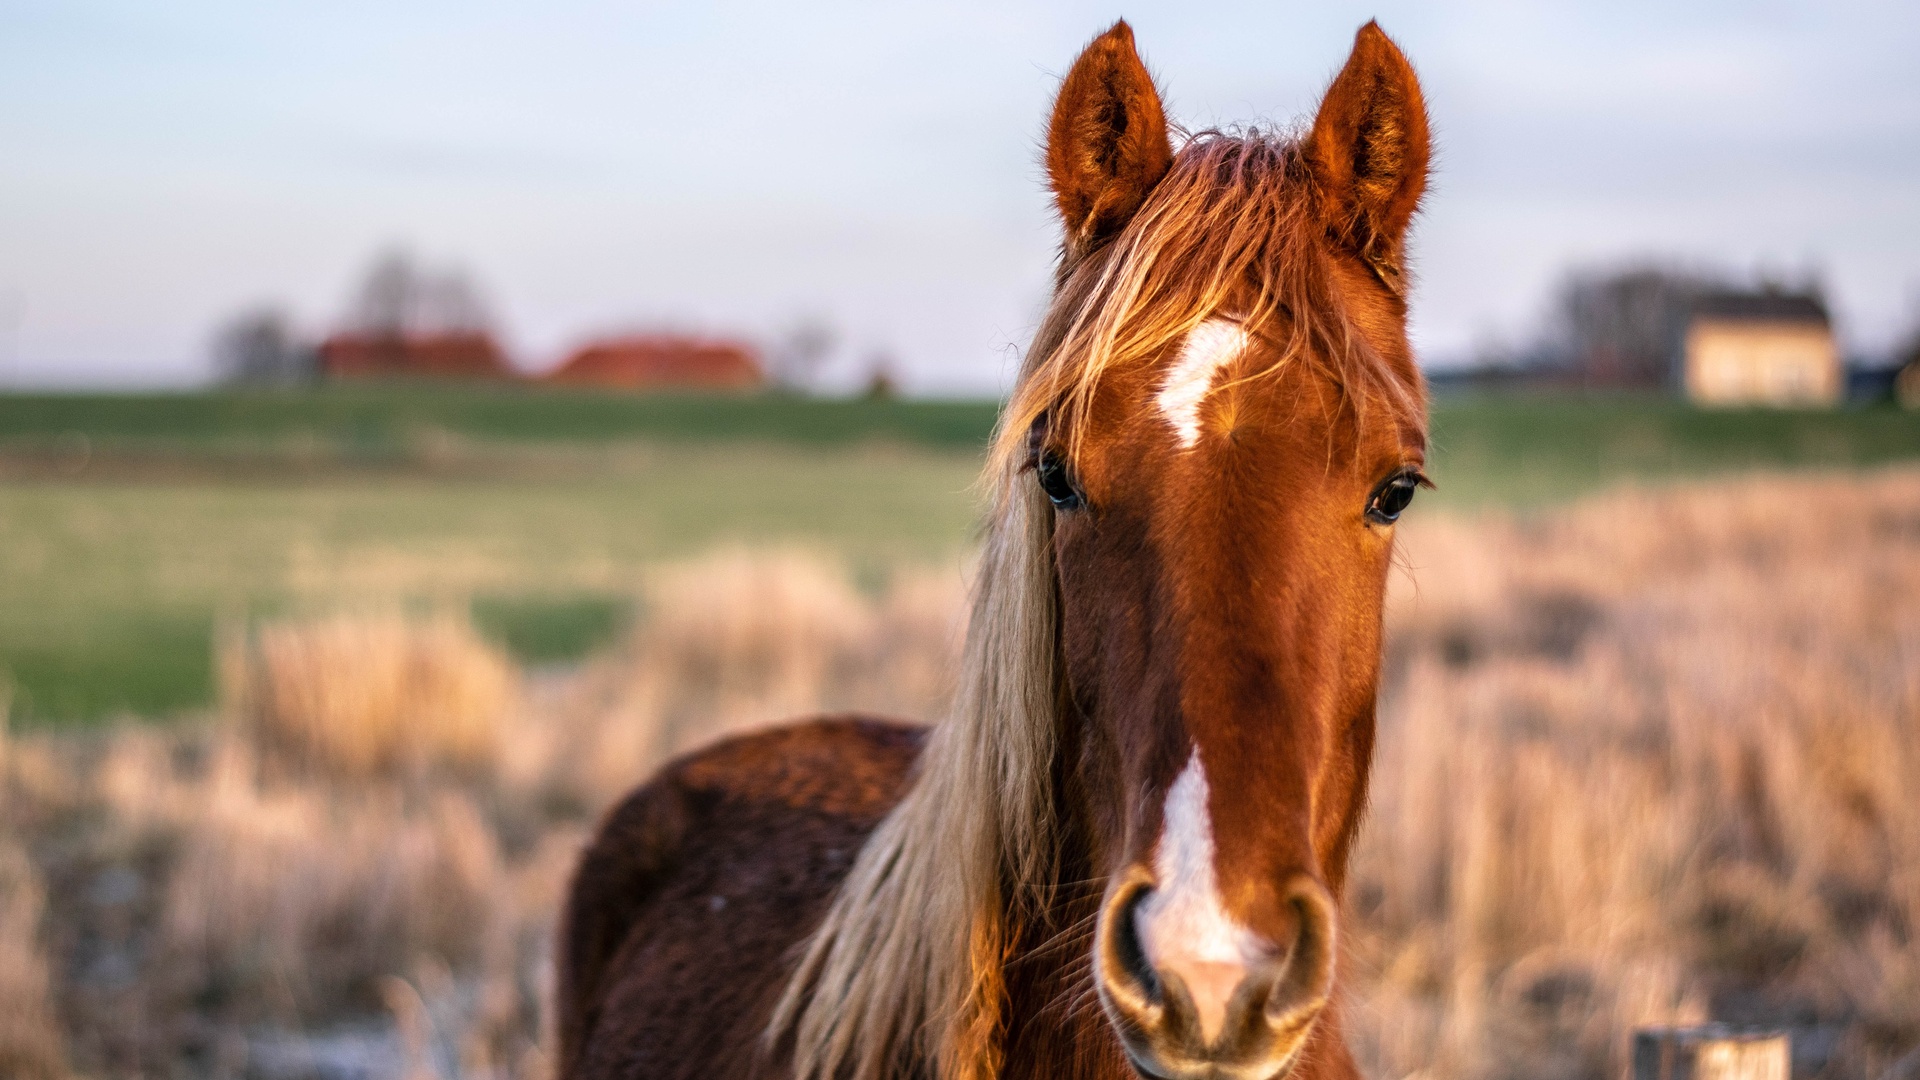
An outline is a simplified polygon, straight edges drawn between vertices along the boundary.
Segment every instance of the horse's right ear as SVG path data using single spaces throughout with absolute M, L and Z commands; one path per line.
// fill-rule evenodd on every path
M 1087 46 L 1062 83 L 1050 121 L 1046 159 L 1049 176 L 1060 213 L 1069 254 L 1078 253 L 1119 232 L 1138 210 L 1151 190 L 1171 166 L 1172 149 L 1159 95 L 1136 51 L 1130 27 L 1122 20 Z

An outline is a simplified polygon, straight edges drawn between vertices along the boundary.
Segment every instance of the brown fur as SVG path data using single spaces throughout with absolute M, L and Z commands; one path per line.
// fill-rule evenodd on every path
M 1131 30 L 1123 20 L 1090 44 L 1061 85 L 1050 123 L 1046 162 L 1070 250 L 1080 251 L 1113 235 L 1130 220 L 1173 162 L 1173 153 L 1159 96 L 1135 49 Z
M 1065 228 L 1060 287 L 1002 423 L 987 473 L 997 492 L 955 712 L 926 739 L 876 722 L 832 721 L 738 740 L 676 764 L 613 813 L 583 861 L 568 908 L 560 959 L 561 1075 L 576 1077 L 1124 1077 L 1129 1053 L 1177 1064 L 1193 1052 L 1174 989 L 1157 1027 L 1100 994 L 1090 962 L 1131 925 L 1126 897 L 1152 859 L 1168 784 L 1195 752 L 1206 766 L 1220 893 L 1233 918 L 1280 948 L 1291 973 L 1272 990 L 1293 1019 L 1248 1041 L 1221 1040 L 1191 1075 L 1247 1075 L 1245 1067 L 1315 1077 L 1354 1076 L 1330 994 L 1336 901 L 1365 798 L 1390 530 L 1362 515 L 1380 479 L 1422 461 L 1424 397 L 1404 331 L 1402 235 L 1424 185 L 1426 122 L 1410 67 L 1370 23 L 1303 142 L 1204 133 L 1161 162 L 1168 129 L 1124 23 L 1091 44 L 1063 84 L 1047 158 Z M 1253 341 L 1202 402 L 1200 444 L 1177 447 L 1152 399 L 1184 334 L 1213 317 L 1237 318 Z M 1030 471 L 1039 450 L 1070 460 L 1089 506 L 1056 514 Z
M 1370 21 L 1358 34 L 1353 53 L 1324 98 L 1307 145 L 1325 215 L 1335 236 L 1360 256 L 1398 294 L 1404 267 L 1401 239 L 1421 200 L 1428 170 L 1430 138 L 1422 95 L 1413 71 L 1376 23 Z
M 924 729 L 852 716 L 823 718 L 725 742 L 676 762 L 609 812 L 580 862 L 564 913 L 558 961 L 560 1076 L 625 1075 L 638 1064 L 648 1077 L 754 1076 L 767 1014 L 779 992 L 778 958 L 811 929 L 871 828 L 892 808 L 924 740 Z

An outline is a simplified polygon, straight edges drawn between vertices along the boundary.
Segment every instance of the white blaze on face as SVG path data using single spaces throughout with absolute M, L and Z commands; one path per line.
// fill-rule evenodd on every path
M 1238 322 L 1222 318 L 1214 318 L 1201 323 L 1189 332 L 1156 397 L 1157 404 L 1175 430 L 1182 448 L 1191 448 L 1199 439 L 1199 410 L 1219 371 L 1238 357 L 1248 344 L 1248 335 Z
M 1135 930 L 1147 959 L 1156 971 L 1179 975 L 1194 999 L 1204 1035 L 1210 1040 L 1223 1022 L 1226 1005 L 1248 968 L 1267 955 L 1261 938 L 1234 920 L 1223 907 L 1216 874 L 1214 841 L 1208 804 L 1209 784 L 1197 748 L 1165 796 L 1162 830 L 1154 860 L 1155 888 L 1135 911 Z

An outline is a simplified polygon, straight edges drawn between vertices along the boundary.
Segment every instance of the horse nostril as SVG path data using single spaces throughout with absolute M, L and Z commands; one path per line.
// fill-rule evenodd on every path
M 1310 877 L 1301 874 L 1288 883 L 1285 899 L 1300 920 L 1296 939 L 1286 958 L 1285 965 L 1267 999 L 1265 1010 L 1267 1021 L 1282 1038 L 1312 1022 L 1331 996 L 1334 973 L 1335 941 L 1335 903 L 1326 888 Z
M 1096 968 L 1101 990 L 1113 1005 L 1136 1016 L 1143 1023 L 1153 1023 L 1162 1005 L 1162 989 L 1138 934 L 1135 915 L 1138 906 L 1151 892 L 1151 884 L 1142 876 L 1135 876 L 1117 888 L 1104 907 L 1097 929 Z

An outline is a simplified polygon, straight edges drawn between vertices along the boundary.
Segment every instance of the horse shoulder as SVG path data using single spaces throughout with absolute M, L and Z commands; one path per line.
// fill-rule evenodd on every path
M 730 739 L 673 762 L 610 811 L 580 860 L 563 914 L 557 961 L 559 1076 L 750 1076 L 761 1066 L 760 1032 L 783 985 L 796 946 L 816 924 L 868 833 L 896 803 L 925 738 L 919 727 L 856 716 L 833 715 Z

